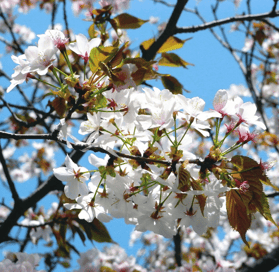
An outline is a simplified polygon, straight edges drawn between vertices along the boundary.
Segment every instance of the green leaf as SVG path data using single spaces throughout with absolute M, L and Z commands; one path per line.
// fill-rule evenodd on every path
M 65 262 L 58 262 L 65 268 L 69 268 L 70 266 L 69 262 L 63 261 Z
M 98 94 L 95 98 L 94 96 L 95 102 L 95 109 L 104 108 L 107 106 L 107 101 L 106 97 L 102 94 Z
M 95 24 L 91 24 L 88 30 L 88 33 L 91 39 L 96 38 L 97 31 L 95 31 Z
M 161 79 L 162 83 L 166 89 L 168 89 L 174 94 L 182 94 L 183 89 L 183 85 L 174 77 L 169 75 L 163 75 L 165 76 L 161 76 Z
M 110 61 L 115 55 L 119 48 L 112 46 L 105 47 L 101 46 L 100 47 L 96 47 L 91 50 L 89 60 L 90 70 L 91 68 L 92 73 L 94 73 L 98 71 L 100 67 L 99 63 L 102 62 L 106 63 Z
M 100 272 L 115 272 L 115 270 L 109 267 L 105 266 L 101 266 L 100 268 Z
M 96 218 L 94 218 L 93 222 L 90 223 L 84 220 L 77 220 L 77 221 L 84 230 L 89 240 L 93 240 L 98 242 L 100 243 L 105 242 L 114 243 L 109 233 L 103 223 L 101 222 Z
M 172 36 L 167 39 L 167 40 L 160 48 L 157 52 L 158 53 L 162 53 L 174 50 L 176 50 L 183 47 L 184 43 L 189 40 L 191 39 L 191 38 L 184 40 L 182 40 L 174 36 Z M 148 40 L 147 40 L 142 43 L 141 44 L 145 50 L 148 50 L 153 43 L 155 42 L 155 38 L 153 38 Z
M 162 57 L 161 58 L 158 62 L 158 65 L 164 66 L 175 67 L 181 67 L 187 68 L 188 65 L 192 65 L 193 67 L 193 64 L 187 62 L 180 58 L 177 54 L 173 53 L 162 53 Z
M 102 222 L 101 222 L 96 218 L 95 217 L 92 223 L 91 222 L 92 232 L 92 239 L 96 241 L 102 243 L 102 242 L 106 242 L 113 243 L 114 242 L 111 237 L 108 231 Z
M 278 226 L 272 217 L 269 206 L 268 200 L 265 194 L 266 193 L 262 193 L 261 198 L 256 200 L 255 203 L 256 206 L 259 211 L 265 219 L 271 221 L 277 228 Z
M 73 226 L 73 228 L 74 228 L 76 233 L 78 234 L 84 245 L 86 244 L 84 244 L 86 240 L 86 238 L 84 234 L 80 228 L 76 226 Z
M 122 13 L 111 20 L 112 21 L 111 23 L 115 28 L 115 26 L 120 29 L 136 29 L 140 27 L 145 23 L 149 21 L 147 20 L 143 20 L 126 13 Z

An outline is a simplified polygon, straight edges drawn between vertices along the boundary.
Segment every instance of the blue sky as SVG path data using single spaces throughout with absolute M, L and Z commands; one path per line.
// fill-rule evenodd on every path
M 215 93 L 220 89 L 229 89 L 231 84 L 243 84 L 245 83 L 242 73 L 230 53 L 217 42 L 209 31 L 202 31 L 198 33 L 177 35 L 182 39 L 193 38 L 187 41 L 182 49 L 175 51 L 178 54 L 186 61 L 195 64 L 187 69 L 179 68 L 159 68 L 159 72 L 166 73 L 176 76 L 190 93 L 186 94 L 187 97 L 193 97 L 198 96 L 202 98 L 206 101 L 206 109 L 212 108 L 212 103 Z M 159 17 L 159 23 L 166 21 L 170 16 L 172 9 L 158 3 L 154 5 L 151 0 L 131 0 L 131 8 L 127 12 L 142 19 L 148 20 L 150 16 Z M 129 235 L 134 227 L 126 225 L 122 219 L 115 219 L 106 225 L 114 241 L 126 249 L 129 255 L 135 254 L 137 248 L 129 248 L 128 241 Z M 20 14 L 16 22 L 31 27 L 36 34 L 43 34 L 49 26 L 51 21 L 50 16 L 36 8 L 26 15 Z M 147 23 L 139 29 L 127 32 L 132 42 L 131 48 L 137 48 L 142 41 L 152 38 L 157 34 L 156 26 Z M 86 35 L 90 23 L 83 21 L 84 16 L 74 17 L 72 14 L 70 4 L 67 0 L 67 8 L 69 11 L 69 27 L 73 30 L 74 34 L 82 33 Z M 209 21 L 213 20 L 210 10 L 211 0 L 203 0 L 201 1 L 190 1 L 188 8 L 194 8 L 195 4 L 199 8 L 202 15 Z M 221 2 L 222 9 L 220 13 L 220 18 L 233 16 L 235 12 L 241 13 L 241 7 L 236 11 L 232 1 Z M 257 13 L 268 11 L 273 2 L 272 0 L 267 1 L 253 0 L 252 12 Z M 183 13 L 178 24 L 180 26 L 189 26 L 202 23 L 193 16 Z M 236 47 L 242 49 L 244 42 L 243 36 L 232 32 L 227 35 Z M 9 57 L 4 57 L 1 59 L 4 70 L 11 76 L 12 70 L 15 66 Z M 33 188 L 19 183 L 18 188 L 22 196 L 27 196 Z M 56 18 L 56 23 L 63 23 L 62 4 L 60 4 L 60 8 Z M 29 252 L 37 252 L 37 246 L 29 245 Z M 157 87 L 162 88 L 162 84 L 158 81 L 153 81 L 152 84 Z M 47 209 L 51 198 L 41 202 Z M 87 248 L 79 247 L 82 252 L 92 247 L 90 243 L 86 243 Z M 16 99 L 11 92 L 5 96 L 8 99 Z M 58 159 L 57 166 L 64 161 L 64 156 Z M 2 80 L 2 86 L 7 87 L 10 83 Z M 229 27 L 225 27 L 228 33 Z M 0 50 L 3 50 L 3 46 L 0 46 Z M 168 1 L 174 3 L 177 1 Z M 87 156 L 81 162 L 86 160 Z M 80 242 L 77 240 L 75 244 Z

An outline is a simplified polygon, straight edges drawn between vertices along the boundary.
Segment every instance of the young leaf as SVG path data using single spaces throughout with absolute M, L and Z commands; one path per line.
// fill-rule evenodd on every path
M 271 221 L 277 228 L 278 226 L 272 217 L 269 206 L 268 200 L 265 194 L 263 192 L 261 196 L 262 197 L 255 199 L 255 204 L 257 208 L 262 215 L 265 219 Z
M 112 68 L 118 66 L 122 61 L 124 57 L 123 56 L 123 51 L 128 47 L 129 43 L 130 42 L 125 42 L 123 45 L 118 51 L 113 58 L 109 63 Z
M 258 163 L 249 157 L 237 155 L 233 157 L 231 161 L 237 168 L 239 172 L 242 172 L 240 174 L 243 179 L 244 180 L 251 181 L 251 180 L 263 183 L 263 184 L 271 186 L 271 187 L 277 191 L 279 191 L 279 188 L 271 183 L 269 179 L 266 175 L 264 171 L 263 171 Z
M 251 215 L 247 213 L 246 205 L 244 203 L 241 198 L 239 193 L 237 191 L 232 189 L 226 193 L 226 205 L 228 217 L 229 222 L 233 229 L 234 229 L 239 232 L 242 239 L 245 244 L 249 247 L 248 243 L 245 237 L 245 235 L 251 224 Z
M 236 174 L 244 181 L 248 181 L 249 187 L 248 192 L 241 194 L 242 199 L 249 211 L 249 212 L 253 213 L 257 210 L 262 214 L 264 218 L 272 222 L 276 227 L 277 225 L 271 215 L 267 198 L 263 191 L 263 187 L 262 183 L 269 185 L 273 187 L 277 187 L 272 185 L 262 169 L 260 167 L 258 163 L 252 159 L 248 157 L 238 155 L 233 157 L 231 161 L 240 173 Z
M 112 243 L 114 242 L 110 236 L 110 235 L 103 223 L 101 222 L 96 218 L 94 218 L 93 222 L 90 223 L 84 220 L 76 220 L 79 224 L 81 228 L 83 228 L 89 240 L 93 240 L 99 242 L 99 243 L 106 242 Z
M 116 51 L 117 53 L 118 48 L 113 46 L 109 46 L 107 47 L 96 47 L 91 50 L 90 55 L 89 62 L 90 68 L 92 72 L 93 73 L 97 72 L 99 68 L 99 63 L 102 62 L 106 63 L 112 59 L 115 55 Z
M 196 197 L 198 200 L 200 207 L 202 215 L 204 215 L 204 210 L 206 202 L 207 196 L 204 194 L 200 194 L 202 195 L 196 195 Z M 203 190 L 202 186 L 197 181 L 193 180 L 192 181 L 191 183 L 193 190 Z
M 60 97 L 56 97 L 51 103 L 50 101 L 50 104 L 55 110 L 60 117 L 63 117 L 64 114 L 66 109 L 65 100 L 65 99 Z
M 178 172 L 179 178 L 178 189 L 184 192 L 189 191 L 190 189 L 191 183 L 190 178 L 191 176 L 188 170 L 187 170 L 181 165 L 179 168 L 179 174 Z
M 167 39 L 167 40 L 160 48 L 157 53 L 162 53 L 178 49 L 182 47 L 186 41 L 187 41 L 192 38 L 190 38 L 185 40 L 182 40 L 176 37 L 172 36 Z M 153 38 L 148 40 L 141 43 L 141 44 L 145 50 L 148 50 L 150 46 L 154 43 L 155 39 L 156 38 Z
M 152 38 L 150 39 L 145 41 L 141 43 L 141 46 L 146 50 L 148 50 L 153 43 L 154 43 L 155 39 L 156 38 Z
M 143 20 L 126 13 L 124 13 L 117 16 L 113 19 L 110 21 L 114 20 L 112 24 L 116 25 L 117 28 L 122 29 L 135 29 L 140 27 L 145 23 L 149 21 L 147 20 Z
M 187 68 L 188 65 L 194 65 L 192 64 L 187 62 L 180 58 L 177 54 L 173 53 L 162 53 L 162 58 L 158 61 L 158 65 L 164 66 L 175 67 L 181 67 Z
M 92 38 L 90 39 L 96 38 L 97 32 L 96 30 L 95 32 L 95 24 L 91 24 L 88 30 L 89 37 Z
M 102 222 L 100 221 L 96 218 L 95 217 L 92 223 L 91 222 L 92 234 L 92 239 L 96 241 L 102 243 L 102 242 L 106 242 L 113 243 L 114 242 L 111 237 L 108 231 Z
M 161 79 L 162 83 L 166 89 L 168 89 L 174 94 L 182 94 L 183 88 L 182 84 L 174 77 L 173 77 L 169 75 L 163 75 L 165 76 L 161 76 Z

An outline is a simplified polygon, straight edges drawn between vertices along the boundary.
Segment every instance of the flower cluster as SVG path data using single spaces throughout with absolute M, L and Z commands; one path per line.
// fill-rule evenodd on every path
M 218 90 L 213 101 L 213 109 L 205 110 L 205 101 L 198 97 L 189 98 L 166 89 L 148 88 L 141 85 L 145 80 L 163 77 L 156 70 L 155 61 L 147 61 L 139 57 L 133 59 L 129 51 L 125 52 L 129 42 L 109 41 L 100 26 L 100 39 L 97 32 L 92 34 L 93 38 L 89 40 L 82 34 L 76 35 L 71 43 L 64 33 L 58 30 L 49 30 L 39 36 L 38 46 L 28 46 L 23 55 L 11 57 L 17 65 L 7 92 L 30 78 L 49 88 L 44 97 L 56 97 L 47 104 L 62 119 L 49 138 L 70 148 L 90 153 L 87 167 L 79 165 L 67 155 L 63 166 L 55 168 L 51 161 L 54 151 L 43 144 L 33 145 L 38 152 L 23 161 L 26 171 L 19 171 L 17 179 L 23 181 L 51 168 L 56 178 L 66 183 L 59 207 L 54 207 L 50 216 L 43 214 L 35 214 L 30 209 L 21 225 L 32 228 L 30 234 L 34 243 L 41 237 L 50 242 L 50 233 L 55 233 L 57 241 L 65 239 L 55 228 L 60 224 L 65 226 L 69 221 L 73 234 L 78 233 L 83 240 L 80 228 L 86 230 L 86 223 L 107 222 L 115 218 L 124 218 L 126 223 L 135 225 L 135 230 L 141 232 L 151 231 L 170 239 L 182 230 L 191 234 L 197 241 L 201 241 L 199 247 L 204 246 L 204 240 L 198 240 L 198 236 L 207 235 L 221 223 L 226 226 L 224 218 L 228 218 L 229 226 L 238 231 L 237 235 L 248 245 L 245 236 L 252 223 L 252 215 L 259 211 L 263 217 L 276 224 L 270 213 L 270 209 L 266 196 L 263 191 L 263 184 L 272 186 L 275 190 L 279 189 L 270 182 L 265 172 L 267 165 L 236 153 L 241 148 L 246 147 L 248 142 L 256 142 L 260 129 L 264 130 L 267 126 L 256 113 L 258 108 L 252 102 L 245 102 L 237 95 L 232 96 L 227 90 Z M 81 271 L 97 267 L 108 266 L 114 270 L 131 269 L 142 270 L 118 248 L 114 246 L 112 255 L 108 250 L 105 256 L 94 250 L 82 256 L 80 261 Z M 222 263 L 223 270 L 219 269 L 224 255 L 220 250 L 220 256 L 215 256 L 219 263 L 219 267 L 211 267 L 220 271 L 231 271 L 231 263 Z M 78 133 L 71 133 L 67 126 L 73 115 L 78 121 Z M 112 11 L 107 7 L 113 1 L 102 1 L 103 9 L 94 12 L 100 12 L 102 16 Z M 123 5 L 127 5 L 128 1 L 114 1 L 115 11 Z M 212 264 L 200 262 L 198 266 L 207 269 Z M 194 262 L 185 264 L 185 270 L 194 266 Z M 116 28 L 116 20 L 109 18 L 111 25 Z M 104 158 L 99 157 L 94 153 L 100 151 L 104 154 Z M 20 176 L 28 171 L 29 176 Z M 47 73 L 52 73 L 51 77 L 46 77 Z M 137 24 L 144 22 L 138 20 Z
M 66 181 L 65 192 L 67 197 L 77 202 L 63 205 L 68 209 L 80 209 L 79 218 L 92 222 L 94 218 L 107 223 L 113 217 L 124 218 L 126 223 L 136 224 L 136 230 L 143 231 L 149 230 L 169 238 L 176 234 L 178 226 L 191 227 L 201 236 L 209 228 L 218 226 L 220 211 L 224 202 L 224 193 L 233 187 L 212 174 L 206 174 L 206 181 L 196 160 L 198 159 L 192 150 L 193 134 L 198 133 L 208 137 L 210 128 L 208 120 L 214 118 L 219 122 L 219 129 L 225 116 L 231 120 L 230 127 L 220 140 L 216 134 L 215 145 L 219 149 L 230 133 L 235 132 L 239 133 L 239 138 L 231 148 L 220 154 L 215 161 L 224 160 L 225 155 L 253 139 L 249 127 L 253 125 L 263 128 L 265 127 L 255 114 L 256 110 L 255 105 L 249 102 L 245 103 L 239 98 L 229 99 L 227 91 L 223 90 L 218 91 L 213 102 L 214 110 L 203 111 L 205 103 L 202 99 L 196 97 L 189 99 L 181 95 L 174 95 L 168 90 L 143 88 L 142 90 L 127 89 L 116 92 L 109 90 L 103 93 L 109 102 L 105 108 L 100 108 L 97 112 L 87 113 L 88 120 L 81 123 L 79 131 L 82 135 L 89 134 L 89 143 L 93 146 L 100 146 L 110 153 L 102 160 L 92 153 L 88 159 L 93 168 L 89 170 L 74 164 L 68 156 L 65 161 L 66 167 L 61 167 L 54 169 L 54 174 L 60 181 Z M 87 186 L 85 181 L 89 180 L 90 172 L 94 172 Z M 127 157 L 117 154 L 117 149 Z
M 12 254 L 14 253 L 10 253 L 6 255 L 6 259 L 4 261 L 0 262 L 0 271 L 3 272 L 7 272 L 24 271 L 33 272 L 37 271 L 41 272 L 45 272 L 45 270 L 36 270 L 35 267 L 39 264 L 40 258 L 38 254 L 30 254 L 18 252 L 19 253 Z

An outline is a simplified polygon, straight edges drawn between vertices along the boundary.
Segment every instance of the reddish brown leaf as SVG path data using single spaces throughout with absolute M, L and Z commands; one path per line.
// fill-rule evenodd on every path
M 248 246 L 249 246 L 245 237 L 245 235 L 251 224 L 251 215 L 247 213 L 247 209 L 239 193 L 235 190 L 231 190 L 226 193 L 226 205 L 229 222 L 233 229 L 234 229 L 239 232 L 242 239 L 244 243 Z
M 60 117 L 63 117 L 64 114 L 66 109 L 65 99 L 60 97 L 56 97 L 51 103 L 51 105 L 55 110 Z

